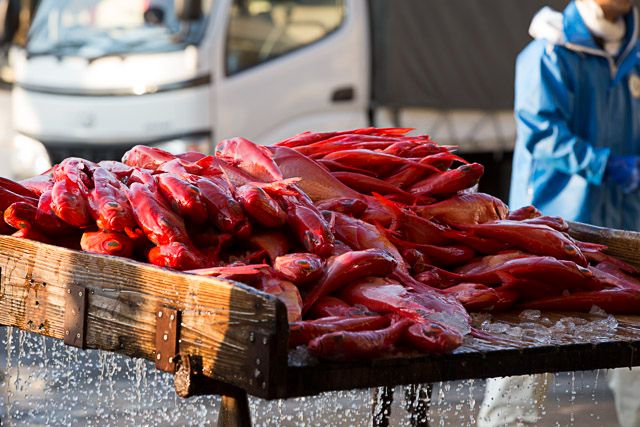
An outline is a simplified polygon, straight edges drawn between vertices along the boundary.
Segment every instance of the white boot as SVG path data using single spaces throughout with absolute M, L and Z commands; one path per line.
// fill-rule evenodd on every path
M 621 427 L 640 427 L 640 368 L 634 368 L 630 370 L 627 368 L 620 368 L 609 371 L 609 386 L 613 392 L 615 401 L 615 405 L 619 423 Z
M 549 374 L 537 374 L 539 375 L 518 376 L 499 378 L 492 378 L 487 380 L 484 400 L 480 408 L 477 427 L 509 427 L 535 425 L 541 419 L 541 404 L 545 398 Z

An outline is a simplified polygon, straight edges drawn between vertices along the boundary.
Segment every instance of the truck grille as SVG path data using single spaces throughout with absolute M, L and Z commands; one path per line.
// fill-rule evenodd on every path
M 121 160 L 123 154 L 133 146 L 133 144 L 104 145 L 67 145 L 61 146 L 57 145 L 45 145 L 52 164 L 56 164 L 68 157 L 80 157 L 95 162 L 103 160 Z

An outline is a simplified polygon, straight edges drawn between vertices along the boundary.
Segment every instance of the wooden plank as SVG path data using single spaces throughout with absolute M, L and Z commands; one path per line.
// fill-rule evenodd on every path
M 576 222 L 570 222 L 570 233 L 572 237 L 579 240 L 607 245 L 609 247 L 606 252 L 622 259 L 632 264 L 640 267 L 640 233 L 636 232 L 604 228 Z
M 238 386 L 257 396 L 276 395 L 277 380 L 286 370 L 286 344 L 288 332 L 285 307 L 277 298 L 257 291 L 247 286 L 233 282 L 167 271 L 149 265 L 120 258 L 94 255 L 7 236 L 0 236 L 0 323 L 60 339 L 64 339 L 65 296 L 68 289 L 75 285 L 86 289 L 88 298 L 85 342 L 87 348 L 100 349 L 155 361 L 156 314 L 161 307 L 170 307 L 181 311 L 179 352 L 199 359 L 200 374 Z M 259 370 L 256 361 L 258 355 L 261 360 Z

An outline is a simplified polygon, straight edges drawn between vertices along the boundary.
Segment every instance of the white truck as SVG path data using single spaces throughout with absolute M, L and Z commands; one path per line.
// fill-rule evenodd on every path
M 356 128 L 370 125 L 414 127 L 442 143 L 459 145 L 462 151 L 493 156 L 511 152 L 515 133 L 511 110 L 514 57 L 527 41 L 528 21 L 543 4 L 556 3 L 560 8 L 567 1 L 457 0 L 41 0 L 24 48 L 10 51 L 15 80 L 12 113 L 17 133 L 14 144 L 19 167 L 26 171 L 74 154 L 90 158 L 116 158 L 134 144 L 148 144 L 173 151 L 196 150 L 211 151 L 215 141 L 238 134 L 265 145 L 301 131 Z M 508 181 L 498 172 L 497 182 Z

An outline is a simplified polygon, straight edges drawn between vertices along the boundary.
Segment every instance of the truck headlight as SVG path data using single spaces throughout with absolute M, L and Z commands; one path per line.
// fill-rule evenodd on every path
M 49 169 L 52 165 L 49 156 L 45 147 L 41 142 L 27 136 L 20 134 L 16 134 L 13 139 L 12 143 L 13 147 L 11 151 L 11 157 L 10 162 L 13 176 L 17 179 L 23 179 L 37 175 Z

